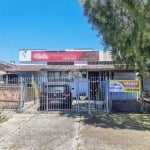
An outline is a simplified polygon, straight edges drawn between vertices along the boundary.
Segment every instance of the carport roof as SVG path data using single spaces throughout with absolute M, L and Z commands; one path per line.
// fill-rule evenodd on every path
M 11 68 L 7 68 L 6 71 L 10 73 L 21 72 L 35 72 L 44 70 L 53 71 L 58 71 L 58 70 L 62 71 L 77 70 L 117 70 L 115 71 L 119 70 L 118 71 L 120 70 L 133 71 L 133 69 L 124 69 L 116 68 L 114 65 L 110 64 L 111 65 L 107 64 L 109 65 L 21 65 Z
M 33 72 L 40 71 L 42 67 L 43 66 L 37 65 L 21 65 L 11 68 L 6 69 L 7 72 Z

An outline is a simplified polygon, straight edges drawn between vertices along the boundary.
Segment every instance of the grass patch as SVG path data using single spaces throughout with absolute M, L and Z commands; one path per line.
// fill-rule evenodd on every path
M 96 126 L 97 127 L 109 128 L 126 129 L 143 130 L 150 130 L 150 114 L 143 114 L 127 113 L 113 113 L 108 115 L 104 114 L 95 114 L 87 116 L 85 116 L 84 120 L 83 118 L 83 122 L 87 124 L 92 124 Z
M 0 123 L 4 122 L 8 120 L 8 118 L 6 118 L 6 117 L 3 113 L 2 115 L 2 111 L 0 111 Z

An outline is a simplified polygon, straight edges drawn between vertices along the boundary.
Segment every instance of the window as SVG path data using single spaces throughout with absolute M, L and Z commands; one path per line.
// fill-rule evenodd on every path
M 61 81 L 59 80 L 63 81 L 61 80 L 65 81 L 63 80 L 67 81 L 66 80 L 68 81 L 69 80 L 68 71 L 49 71 L 48 74 L 48 81 Z
M 63 93 L 65 89 L 65 87 L 64 86 L 52 85 L 47 85 L 49 86 L 45 86 L 45 90 L 52 93 Z

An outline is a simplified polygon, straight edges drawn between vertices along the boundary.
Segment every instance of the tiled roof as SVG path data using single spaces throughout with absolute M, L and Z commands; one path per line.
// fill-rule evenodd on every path
M 0 69 L 1 71 L 5 71 L 6 67 L 7 69 L 15 66 L 14 64 L 9 63 L 2 61 L 0 61 Z
M 100 69 L 109 68 L 109 69 L 114 68 L 114 65 L 54 65 L 56 66 L 52 65 L 48 65 L 47 67 L 46 65 L 46 70 L 88 70 L 86 69 L 91 70 L 95 70 L 96 68 L 96 70 Z
M 57 70 L 58 72 L 58 70 L 62 71 L 77 70 L 120 70 L 120 68 L 115 68 L 115 66 L 113 65 L 21 65 L 11 68 L 7 68 L 6 71 L 9 72 L 35 72 L 45 70 L 55 70 L 53 71 Z M 127 69 L 129 70 L 130 70 L 132 69 Z M 126 70 L 126 69 L 122 69 L 125 70 Z
M 21 65 L 11 68 L 6 68 L 5 70 L 8 72 L 30 72 L 39 71 L 45 66 L 41 65 L 43 66 L 39 65 Z

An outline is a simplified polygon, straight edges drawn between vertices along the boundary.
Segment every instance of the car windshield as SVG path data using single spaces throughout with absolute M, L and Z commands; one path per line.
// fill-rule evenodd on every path
M 64 86 L 54 85 L 47 85 L 46 87 L 45 85 L 45 90 L 51 93 L 63 93 L 65 91 L 65 87 Z

